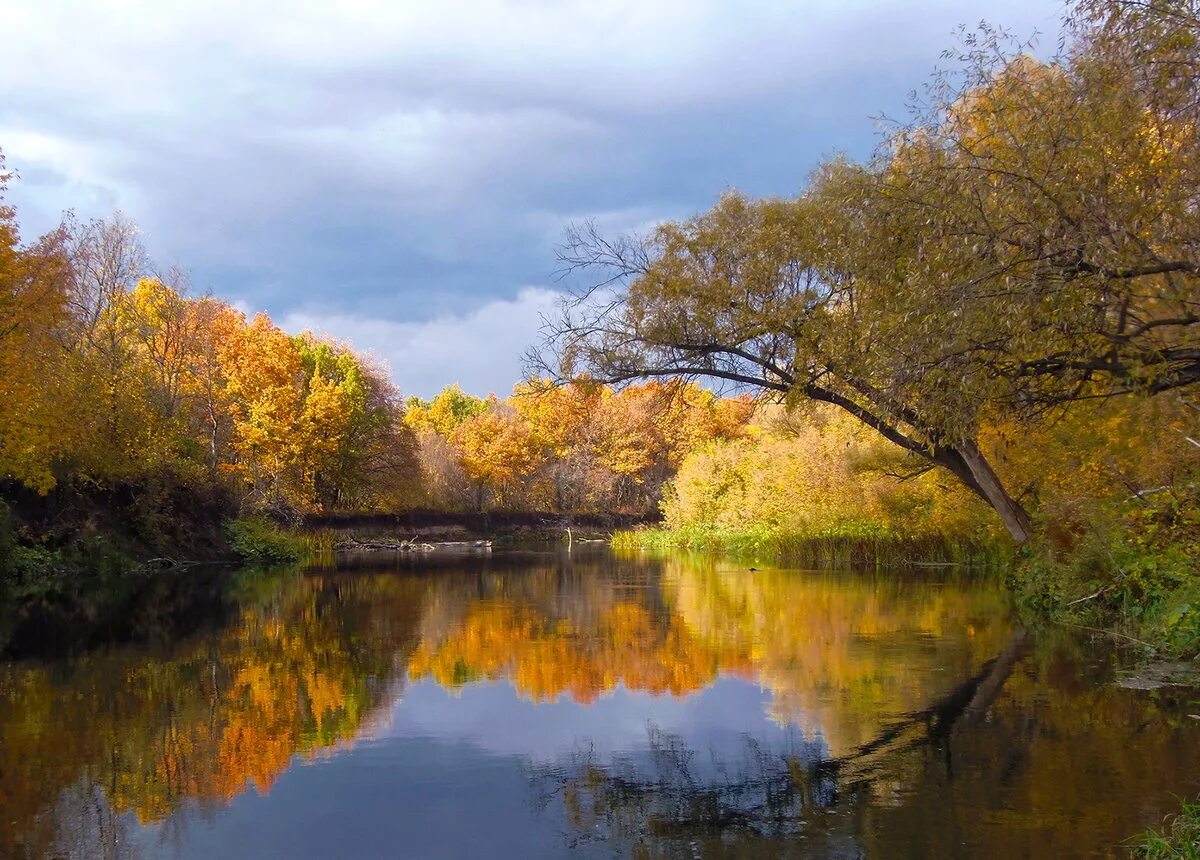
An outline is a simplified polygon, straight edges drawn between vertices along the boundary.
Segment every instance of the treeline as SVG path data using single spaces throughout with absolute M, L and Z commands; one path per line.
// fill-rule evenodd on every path
M 31 245 L 21 246 L 14 209 L 6 206 L 0 213 L 0 477 L 45 494 L 63 482 L 135 483 L 168 478 L 186 485 L 215 485 L 230 491 L 241 509 L 301 510 L 316 507 L 368 507 L 400 504 L 413 493 L 414 441 L 400 420 L 402 403 L 384 370 L 346 346 L 308 334 L 287 335 L 261 313 L 251 318 L 217 298 L 188 296 L 180 273 L 155 271 L 132 223 L 122 216 L 87 222 L 68 218 L 61 227 Z
M 673 476 L 686 456 L 712 441 L 738 438 L 743 434 L 754 407 L 750 398 L 720 398 L 699 386 L 678 382 L 652 382 L 619 390 L 584 379 L 559 387 L 540 380 L 519 384 L 510 399 L 472 397 L 452 385 L 428 401 L 410 397 L 404 421 L 417 435 L 423 499 L 431 507 L 448 510 L 517 510 L 655 513 L 664 484 Z
M 538 380 L 518 385 L 511 398 L 476 398 L 451 385 L 429 401 L 402 398 L 384 368 L 350 347 L 309 333 L 286 334 L 261 313 L 252 317 L 212 296 L 190 296 L 182 273 L 155 269 L 134 226 L 124 215 L 90 222 L 68 217 L 60 227 L 28 246 L 21 243 L 14 209 L 3 207 L 0 218 L 0 482 L 44 495 L 62 485 L 137 486 L 163 482 L 226 493 L 238 512 L 269 512 L 283 519 L 314 511 L 395 511 L 419 506 L 442 510 L 655 511 L 663 487 L 687 454 L 710 441 L 741 435 L 753 407 L 748 398 L 722 399 L 695 385 L 659 381 L 620 390 L 584 379 L 560 388 Z

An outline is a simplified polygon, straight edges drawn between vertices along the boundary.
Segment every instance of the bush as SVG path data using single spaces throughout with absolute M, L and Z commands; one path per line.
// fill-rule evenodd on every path
M 303 539 L 280 528 L 275 522 L 264 516 L 257 515 L 227 521 L 224 528 L 231 547 L 244 561 L 259 563 L 282 563 L 299 561 L 306 555 L 306 547 Z
M 1184 657 L 1200 653 L 1200 541 L 1197 536 L 1200 495 L 1194 485 L 1182 485 L 1152 496 L 1094 504 L 1079 521 L 1086 523 L 1068 531 L 1059 523 L 1053 538 L 1043 528 L 1037 541 L 1025 550 L 1010 580 L 1024 609 L 1061 620 L 1116 628 L 1165 654 Z

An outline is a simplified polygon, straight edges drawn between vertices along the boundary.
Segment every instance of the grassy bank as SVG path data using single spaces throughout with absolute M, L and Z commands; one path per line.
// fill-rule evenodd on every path
M 703 526 L 690 526 L 674 529 L 641 529 L 618 532 L 613 537 L 613 547 L 620 550 L 677 548 L 720 552 L 744 558 L 769 560 L 810 568 L 849 567 L 855 568 L 948 565 L 994 565 L 1006 562 L 1011 554 L 1003 544 L 934 533 L 901 534 L 883 527 L 866 524 L 849 524 L 841 528 L 801 533 L 763 527 L 736 531 Z

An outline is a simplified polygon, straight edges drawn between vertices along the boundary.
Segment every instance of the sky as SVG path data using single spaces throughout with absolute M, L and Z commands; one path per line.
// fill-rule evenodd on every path
M 907 95 L 927 80 L 960 25 L 986 20 L 1053 47 L 1063 7 L 1053 0 L 922 0 L 918 2 L 715 0 L 296 0 L 287 4 L 227 0 L 136 2 L 132 0 L 0 0 L 5 45 L 0 54 L 0 148 L 20 176 L 8 191 L 27 239 L 54 226 L 67 208 L 89 218 L 122 211 L 139 223 L 153 258 L 188 269 L 195 292 L 211 292 L 247 311 L 266 311 L 284 329 L 333 335 L 387 362 L 401 391 L 426 397 L 453 381 L 475 394 L 507 394 L 522 372 L 521 355 L 537 340 L 540 315 L 552 311 L 559 290 L 554 253 L 567 224 L 592 219 L 610 233 L 635 232 L 706 209 L 728 188 L 756 195 L 795 195 L 818 160 L 837 153 L 866 158 L 879 141 L 878 115 L 903 116 Z

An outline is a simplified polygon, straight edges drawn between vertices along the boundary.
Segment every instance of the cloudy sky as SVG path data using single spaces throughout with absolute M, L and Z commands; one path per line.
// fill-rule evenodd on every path
M 343 338 L 386 359 L 404 392 L 427 395 L 454 380 L 475 393 L 506 393 L 520 373 L 520 354 L 535 338 L 539 315 L 554 302 L 553 250 L 567 222 L 592 218 L 613 231 L 634 230 L 705 208 L 727 187 L 755 194 L 794 194 L 817 159 L 838 151 L 865 157 L 878 140 L 871 116 L 902 114 L 906 94 L 926 79 L 958 25 L 988 19 L 1024 36 L 1040 31 L 1052 45 L 1062 7 L 1054 0 L 919 0 L 915 2 L 718 0 L 298 0 L 282 5 L 229 0 L 137 2 L 133 0 L 0 0 L 5 45 L 0 54 L 0 147 L 21 178 L 9 192 L 28 236 L 52 226 L 67 207 L 86 217 L 123 210 L 140 223 L 155 259 L 189 268 L 196 288 L 270 315 L 288 330 L 310 328 Z

